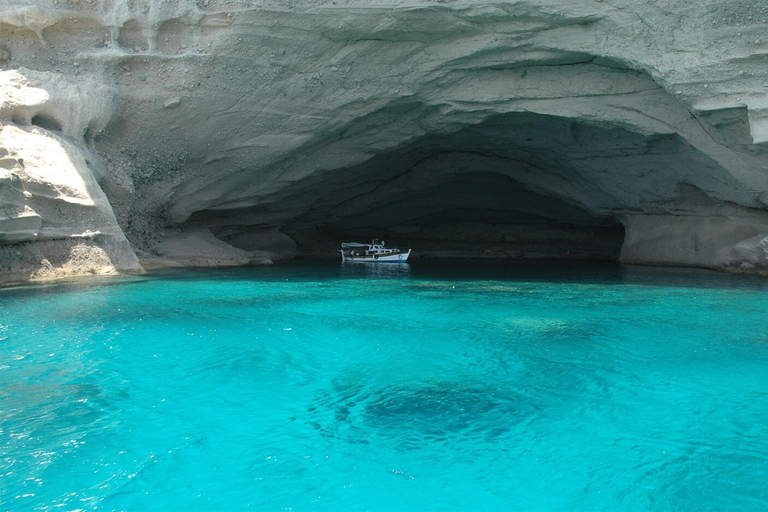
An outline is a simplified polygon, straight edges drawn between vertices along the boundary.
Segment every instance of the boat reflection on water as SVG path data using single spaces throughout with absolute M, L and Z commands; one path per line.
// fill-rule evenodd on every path
M 342 262 L 341 267 L 342 276 L 347 277 L 364 277 L 380 279 L 387 279 L 409 277 L 411 268 L 410 264 L 406 263 L 394 264 L 365 265 L 349 262 Z

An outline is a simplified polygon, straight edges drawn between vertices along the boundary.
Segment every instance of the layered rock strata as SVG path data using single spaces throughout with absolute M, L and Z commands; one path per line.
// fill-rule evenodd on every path
M 109 201 L 97 183 L 97 174 L 105 172 L 98 164 L 98 158 L 84 144 L 84 137 L 92 137 L 102 129 L 111 116 L 112 92 L 99 83 L 74 84 L 59 74 L 21 69 L 0 72 L 0 223 L 0 274 L 5 281 L 24 281 L 32 279 L 46 279 L 85 274 L 110 274 L 143 270 L 118 224 Z
M 343 237 L 383 235 L 442 256 L 615 258 L 631 263 L 696 266 L 759 273 L 768 269 L 768 69 L 764 64 L 768 46 L 768 7 L 757 1 L 618 0 L 434 2 L 181 0 L 158 2 L 146 0 L 0 0 L 0 63 L 5 77 L 1 95 L 3 163 L 0 273 L 38 276 L 44 267 L 54 274 L 76 257 L 47 258 L 48 247 L 78 244 L 88 251 L 104 251 L 88 271 L 136 271 L 135 252 L 148 265 L 214 265 L 259 263 L 304 252 L 322 252 Z M 62 149 L 85 186 L 73 187 L 66 178 L 27 174 L 16 161 L 47 150 L 52 140 Z M 37 180 L 60 192 L 44 201 L 25 196 L 21 184 Z M 49 205 L 77 205 L 86 194 L 94 204 L 61 215 Z M 27 90 L 25 100 L 13 99 L 16 90 Z

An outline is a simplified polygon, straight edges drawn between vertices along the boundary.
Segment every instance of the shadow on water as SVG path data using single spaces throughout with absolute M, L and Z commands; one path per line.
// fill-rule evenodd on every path
M 477 280 L 520 281 L 608 285 L 637 285 L 714 288 L 728 288 L 768 290 L 768 279 L 758 276 L 739 275 L 702 269 L 624 265 L 610 262 L 562 261 L 499 261 L 465 260 L 463 261 L 439 261 L 421 262 L 412 264 L 411 276 L 415 279 L 444 279 Z
M 607 285 L 636 285 L 682 287 L 743 289 L 761 291 L 768 291 L 768 280 L 764 277 L 738 274 L 694 268 L 623 265 L 615 262 L 588 261 L 452 260 L 415 260 L 411 263 L 398 265 L 366 264 L 343 264 L 335 260 L 296 260 L 275 265 L 269 269 L 269 273 L 287 273 L 286 277 L 311 276 L 315 278 L 330 277 L 353 278 L 404 279 L 429 281 L 433 280 L 538 282 Z M 263 275 L 262 269 L 253 269 L 255 278 L 259 274 Z
M 403 280 L 430 281 L 434 280 L 568 283 L 604 285 L 635 285 L 768 291 L 768 279 L 760 276 L 742 275 L 704 269 L 623 265 L 614 262 L 487 260 L 419 260 L 406 264 L 351 264 L 329 259 L 299 259 L 266 266 L 241 267 L 168 269 L 137 276 L 99 277 L 74 279 L 61 282 L 42 283 L 0 288 L 0 299 L 33 294 L 72 292 L 98 287 L 143 284 L 159 281 L 193 282 L 202 280 L 221 281 L 295 282 L 317 282 L 347 279 Z

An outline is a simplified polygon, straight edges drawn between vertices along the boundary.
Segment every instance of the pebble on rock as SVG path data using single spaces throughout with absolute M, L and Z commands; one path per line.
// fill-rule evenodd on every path
M 171 109 L 180 106 L 181 102 L 181 98 L 177 97 L 172 97 L 174 98 L 170 98 L 164 102 L 164 108 Z

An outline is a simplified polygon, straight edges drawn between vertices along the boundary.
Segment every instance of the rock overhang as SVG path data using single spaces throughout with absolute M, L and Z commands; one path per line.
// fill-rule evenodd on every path
M 563 226 L 576 226 L 579 234 L 602 231 L 617 256 L 624 226 L 628 231 L 621 257 L 626 261 L 738 268 L 738 258 L 716 256 L 737 244 L 721 232 L 765 233 L 766 154 L 761 145 L 764 74 L 759 64 L 761 22 L 732 24 L 721 12 L 760 9 L 759 5 L 712 2 L 698 11 L 681 0 L 662 9 L 651 2 L 496 2 L 492 4 L 427 2 L 378 4 L 362 1 L 251 5 L 211 0 L 138 5 L 120 2 L 69 5 L 67 10 L 41 0 L 34 9 L 9 1 L 0 28 L 8 34 L 9 65 L 57 72 L 73 81 L 92 80 L 115 92 L 116 103 L 107 127 L 81 139 L 105 163 L 101 183 L 128 238 L 144 256 L 177 231 L 203 228 L 256 250 L 279 229 L 294 235 L 380 229 L 451 238 L 447 225 L 469 224 L 453 236 L 466 239 L 466 230 L 493 233 L 511 225 L 538 226 L 541 233 L 565 233 Z M 663 243 L 670 244 L 684 232 L 692 248 L 664 250 L 654 223 L 667 224 L 666 215 L 689 226 Z M 709 43 L 714 33 L 723 36 L 729 51 Z M 708 235 L 706 219 L 731 219 L 735 224 L 714 222 Z M 711 240 L 708 256 L 694 255 Z M 269 247 L 287 247 L 291 244 L 268 242 Z

